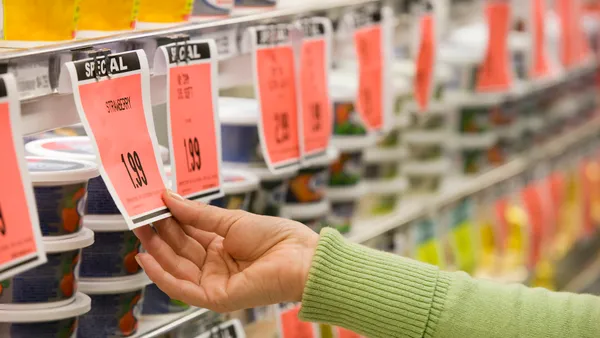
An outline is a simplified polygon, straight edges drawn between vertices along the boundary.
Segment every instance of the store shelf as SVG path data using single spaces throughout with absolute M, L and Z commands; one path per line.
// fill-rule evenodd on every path
M 569 131 L 544 145 L 534 147 L 530 152 L 474 178 L 463 178 L 451 179 L 445 183 L 441 193 L 431 198 L 408 199 L 403 201 L 399 210 L 390 216 L 359 221 L 348 235 L 349 240 L 358 243 L 363 243 L 376 237 L 398 228 L 431 214 L 434 211 L 514 177 L 519 175 L 532 168 L 541 161 L 560 155 L 580 142 L 596 135 L 600 130 L 600 117 L 596 117 L 584 125 Z
M 192 308 L 184 312 L 170 315 L 142 317 L 142 319 L 139 324 L 138 331 L 132 338 L 151 338 L 158 337 L 167 333 L 168 333 L 184 324 L 198 319 L 211 313 L 209 310 L 197 308 Z

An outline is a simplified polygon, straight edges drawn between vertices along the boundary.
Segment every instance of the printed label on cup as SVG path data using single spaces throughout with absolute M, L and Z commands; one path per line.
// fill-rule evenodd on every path
M 3 161 L 2 172 L 0 176 L 0 227 L 0 281 L 47 262 L 43 246 L 37 210 L 32 185 L 24 156 L 25 152 L 22 138 L 20 106 L 16 82 L 12 74 L 0 75 L 0 157 Z
M 248 31 L 251 41 L 255 90 L 256 96 L 259 102 L 260 113 L 259 124 L 259 135 L 264 158 L 269 169 L 273 172 L 279 172 L 283 170 L 297 168 L 300 160 L 300 144 L 298 124 L 298 104 L 297 99 L 294 52 L 290 34 L 290 24 L 278 24 L 265 26 L 249 27 Z
M 300 112 L 299 126 L 300 130 L 299 134 L 303 160 L 312 160 L 325 156 L 331 135 L 332 125 L 332 105 L 329 94 L 328 77 L 331 54 L 331 40 L 332 30 L 331 21 L 326 18 L 315 17 L 299 20 L 296 24 L 302 29 L 304 36 L 300 52 L 300 65 L 298 73 L 300 78 L 299 95 L 300 102 L 299 106 Z
M 150 85 L 148 63 L 145 54 L 142 50 L 128 52 L 70 62 L 65 65 L 69 75 L 61 78 L 60 86 L 64 89 L 71 87 L 80 119 L 95 148 L 101 175 L 118 207 L 131 229 L 168 217 L 170 213 L 164 204 L 161 197 L 166 188 L 164 171 L 156 138 L 150 100 Z
M 167 115 L 172 172 L 171 177 L 175 191 L 186 198 L 193 200 L 201 199 L 205 200 L 222 197 L 221 151 L 220 121 L 218 117 L 218 91 L 217 56 L 216 47 L 212 39 L 202 41 L 191 41 L 161 46 L 155 58 L 154 69 L 156 74 L 167 73 Z
M 486 5 L 485 11 L 489 34 L 487 51 L 483 63 L 480 67 L 477 76 L 477 91 L 501 91 L 509 89 L 513 81 L 511 61 L 507 45 L 510 28 L 511 9 L 509 3 L 504 0 L 490 0 Z

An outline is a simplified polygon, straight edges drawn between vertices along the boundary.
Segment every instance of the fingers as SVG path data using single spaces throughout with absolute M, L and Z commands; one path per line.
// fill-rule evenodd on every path
M 177 278 L 183 279 L 199 285 L 201 274 L 200 267 L 189 260 L 176 254 L 176 253 L 158 234 L 154 232 L 150 226 L 145 226 L 134 229 L 134 232 L 141 242 L 145 250 L 154 257 L 161 267 Z
M 190 237 L 197 241 L 206 250 L 212 241 L 216 239 L 221 237 L 214 233 L 204 231 L 189 225 L 181 225 L 184 232 Z
M 205 246 L 204 246 L 192 237 L 188 236 L 179 223 L 171 217 L 154 223 L 154 226 L 162 240 L 166 242 L 178 255 L 187 259 L 195 264 L 199 267 L 202 267 L 206 254 Z
M 192 305 L 205 308 L 210 308 L 206 293 L 202 287 L 187 280 L 178 279 L 162 268 L 161 264 L 152 255 L 141 253 L 136 256 L 136 259 L 150 279 L 164 292 L 172 298 L 186 303 Z
M 215 233 L 221 237 L 225 238 L 231 227 L 243 217 L 250 217 L 250 214 L 240 211 L 223 209 L 205 204 L 187 200 L 173 192 L 167 191 L 163 196 L 164 202 L 172 214 L 181 224 L 190 225 L 201 230 Z

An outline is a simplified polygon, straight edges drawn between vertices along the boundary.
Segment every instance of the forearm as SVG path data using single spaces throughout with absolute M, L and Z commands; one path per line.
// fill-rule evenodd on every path
M 553 293 L 538 289 L 529 289 L 519 285 L 505 286 L 471 279 L 467 274 L 441 272 L 435 267 L 345 242 L 340 235 L 331 230 L 325 230 L 322 234 L 313 262 L 303 298 L 302 319 L 342 326 L 370 337 L 458 337 L 507 337 L 511 336 L 534 337 L 596 337 L 600 335 L 600 299 L 592 296 Z

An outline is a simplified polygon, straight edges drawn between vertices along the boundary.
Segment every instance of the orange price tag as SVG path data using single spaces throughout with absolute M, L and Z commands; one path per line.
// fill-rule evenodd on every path
M 375 23 L 357 29 L 354 34 L 354 40 L 356 51 L 358 57 L 359 77 L 359 85 L 357 101 L 357 108 L 360 116 L 370 130 L 379 130 L 383 128 L 384 115 L 383 108 L 383 65 L 382 28 L 380 24 Z
M 485 59 L 478 72 L 477 79 L 477 91 L 501 91 L 509 89 L 512 83 L 511 60 L 507 46 L 507 39 L 510 27 L 510 22 L 511 12 L 510 5 L 507 1 L 497 0 L 491 0 L 487 3 L 485 11 L 488 25 L 489 33 L 488 45 Z
M 583 16 L 584 10 L 583 5 L 581 0 L 573 0 L 573 9 L 575 18 L 574 22 L 578 23 L 573 26 L 574 33 L 577 40 L 576 46 L 576 50 L 575 54 L 578 62 L 580 63 L 584 61 L 591 56 L 592 52 L 591 46 L 583 27 Z
M 222 197 L 220 167 L 221 167 L 220 124 L 217 114 L 218 91 L 217 58 L 216 46 L 213 40 L 207 40 L 162 46 L 156 56 L 154 66 L 155 74 L 167 72 L 167 108 L 169 131 L 169 137 L 173 187 L 181 195 L 192 200 Z
M 578 57 L 577 55 L 578 51 L 577 42 L 579 38 L 576 27 L 580 23 L 576 21 L 575 6 L 573 0 L 555 0 L 556 12 L 558 14 L 560 25 L 560 33 L 561 37 L 560 44 L 560 59 L 564 67 L 569 68 L 575 65 L 578 61 Z
M 498 227 L 497 226 L 499 238 L 498 243 L 501 243 L 499 248 L 501 252 L 505 252 L 507 249 L 507 240 L 509 233 L 509 226 L 506 217 L 507 210 L 509 206 L 508 199 L 503 198 L 496 201 L 494 205 L 495 217 Z
M 351 331 L 344 328 L 338 327 L 337 330 L 337 338 L 361 338 L 361 336 L 360 335 L 356 333 Z
M 415 88 L 415 98 L 417 103 L 422 110 L 427 109 L 431 95 L 433 84 L 433 78 L 435 63 L 435 24 L 433 14 L 426 14 L 421 17 L 419 25 L 420 29 L 420 38 L 419 49 L 416 64 L 416 73 L 414 86 Z
M 2 75 L 0 79 L 0 158 L 2 158 L 2 175 L 0 175 L 0 225 L 0 281 L 46 262 L 46 258 L 43 248 L 39 223 L 33 191 L 24 156 L 25 154 L 20 126 L 20 104 L 17 97 L 18 94 L 14 77 L 10 75 Z
M 328 18 L 310 18 L 298 22 L 304 33 L 300 56 L 300 100 L 301 118 L 300 129 L 301 147 L 304 159 L 312 159 L 325 156 L 332 130 L 332 106 L 329 95 L 328 74 L 330 61 L 331 23 Z
M 529 71 L 532 78 L 541 78 L 550 74 L 550 67 L 549 60 L 546 48 L 546 41 L 545 37 L 546 31 L 545 25 L 546 5 L 545 0 L 532 0 L 531 3 L 532 40 L 533 40 L 532 60 Z
M 259 101 L 261 116 L 259 120 L 259 133 L 263 154 L 269 168 L 273 172 L 299 166 L 300 154 L 300 144 L 298 126 L 298 112 L 296 92 L 295 64 L 294 51 L 291 44 L 289 24 L 278 24 L 276 25 L 252 27 L 248 29 L 252 40 L 254 80 L 256 96 Z
M 534 184 L 530 184 L 521 191 L 521 198 L 528 216 L 530 229 L 529 260 L 529 266 L 534 267 L 540 259 L 542 252 L 542 243 L 545 236 L 542 201 L 538 187 Z
M 148 64 L 143 50 L 129 52 L 72 62 L 66 64 L 79 116 L 95 148 L 102 178 L 130 228 L 138 227 L 171 216 L 160 196 L 165 190 L 164 172 L 154 128 L 149 94 L 150 86 Z
M 298 315 L 302 306 L 297 305 L 290 308 L 280 308 L 280 312 L 279 315 L 281 338 L 311 338 L 315 337 L 315 332 L 312 324 L 308 322 L 303 322 L 299 320 Z M 284 304 L 280 304 L 279 307 L 285 306 Z

